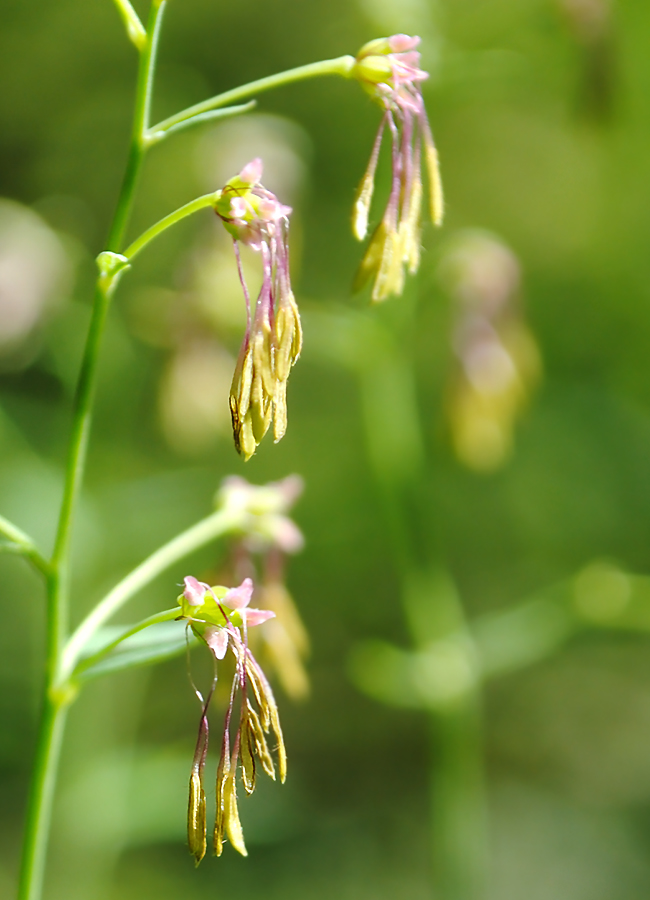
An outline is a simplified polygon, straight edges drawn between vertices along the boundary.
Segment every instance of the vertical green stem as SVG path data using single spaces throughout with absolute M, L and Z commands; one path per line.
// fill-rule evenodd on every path
M 47 696 L 42 713 L 34 770 L 34 776 L 31 784 L 19 885 L 18 900 L 40 900 L 43 882 L 54 792 L 66 716 L 67 706 Z
M 432 854 L 435 896 L 445 900 L 480 900 L 484 895 L 487 861 L 487 823 L 483 763 L 483 748 L 480 698 L 473 692 L 451 709 L 432 714 L 433 765 L 431 779 Z
M 147 147 L 147 133 L 149 126 L 155 69 L 160 32 L 163 15 L 167 0 L 153 0 L 147 30 L 147 39 L 140 56 L 130 149 L 124 178 L 112 225 L 109 232 L 106 249 L 116 252 L 120 250 L 132 208 L 135 192 Z
M 19 886 L 19 900 L 40 900 L 41 896 L 55 783 L 65 723 L 65 712 L 72 698 L 65 695 L 65 689 L 61 684 L 61 658 L 68 631 L 70 545 L 75 508 L 83 480 L 91 422 L 100 347 L 112 291 L 111 283 L 99 278 L 95 293 L 91 320 L 76 390 L 65 482 L 48 587 L 47 657 L 45 690 L 29 799 Z M 117 251 L 122 243 L 132 207 L 139 174 L 147 145 L 146 141 L 160 27 L 166 0 L 153 0 L 146 37 L 140 56 L 129 158 L 108 241 L 108 249 Z
M 402 581 L 402 601 L 416 648 L 427 649 L 437 641 L 460 640 L 467 648 L 470 670 L 472 645 L 460 599 L 438 563 L 439 549 L 434 545 L 438 527 L 428 496 L 423 491 L 427 475 L 424 446 L 417 403 L 417 386 L 410 348 L 415 330 L 415 308 L 412 298 L 404 297 L 394 303 L 402 308 L 376 310 L 377 324 L 384 332 L 380 358 L 364 360 L 360 371 L 363 407 L 369 457 L 388 515 L 395 559 Z M 431 771 L 433 875 L 437 900 L 479 900 L 483 894 L 487 856 L 486 814 L 482 763 L 483 751 L 480 708 L 480 688 L 477 684 L 456 700 L 451 707 L 430 712 L 434 736 Z
M 96 288 L 91 321 L 76 391 L 72 429 L 63 498 L 60 513 L 59 524 L 52 563 L 53 574 L 50 580 L 48 630 L 48 677 L 50 686 L 54 687 L 58 676 L 61 651 L 67 635 L 68 623 L 69 569 L 70 542 L 75 504 L 82 484 L 86 458 L 100 346 L 111 294 L 98 283 Z

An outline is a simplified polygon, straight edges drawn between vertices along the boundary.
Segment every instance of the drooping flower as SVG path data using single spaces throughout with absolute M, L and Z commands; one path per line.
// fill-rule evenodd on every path
M 228 181 L 215 204 L 215 210 L 233 239 L 239 274 L 247 306 L 247 326 L 231 385 L 230 404 L 235 445 L 239 453 L 247 460 L 251 457 L 273 421 L 275 442 L 279 441 L 285 433 L 287 425 L 286 388 L 289 371 L 300 355 L 302 340 L 300 318 L 290 282 L 288 238 L 290 207 L 281 204 L 275 195 L 261 185 L 262 161 L 258 157 L 245 166 L 239 174 Z M 253 308 L 243 274 L 238 243 L 243 243 L 262 255 L 263 279 L 261 290 Z
M 188 837 L 189 849 L 198 864 L 205 854 L 207 846 L 206 805 L 203 776 L 208 746 L 208 708 L 216 683 L 216 662 L 223 659 L 229 647 L 235 658 L 235 669 L 225 721 L 216 786 L 216 815 L 213 843 L 215 853 L 221 856 L 224 840 L 228 839 L 239 853 L 247 855 L 237 804 L 237 773 L 239 769 L 245 791 L 250 795 L 254 790 L 258 760 L 266 773 L 275 780 L 275 767 L 266 737 L 272 730 L 277 747 L 277 763 L 281 782 L 286 778 L 286 755 L 276 702 L 265 675 L 248 647 L 248 628 L 262 623 L 275 616 L 273 611 L 248 608 L 253 592 L 253 581 L 248 577 L 237 587 L 210 586 L 189 575 L 184 580 L 184 591 L 178 598 L 182 618 L 187 620 L 195 634 L 207 644 L 215 659 L 215 678 L 206 699 L 195 689 L 202 706 L 199 733 L 191 772 L 188 814 Z M 231 742 L 231 722 L 238 692 L 240 696 L 239 721 Z
M 367 233 L 370 208 L 374 191 L 375 175 L 384 131 L 388 129 L 391 135 L 392 177 L 389 198 L 382 218 L 372 235 L 356 276 L 354 289 L 361 289 L 369 279 L 373 278 L 372 299 L 378 302 L 403 291 L 405 265 L 412 275 L 419 268 L 421 217 L 423 190 L 421 169 L 423 152 L 428 172 L 430 217 L 435 225 L 441 225 L 443 214 L 443 198 L 437 154 L 419 85 L 429 74 L 419 68 L 420 56 L 416 50 L 421 38 L 399 34 L 374 40 L 361 47 L 352 73 L 384 111 L 367 169 L 358 188 L 353 208 L 352 227 L 355 237 L 362 241 Z

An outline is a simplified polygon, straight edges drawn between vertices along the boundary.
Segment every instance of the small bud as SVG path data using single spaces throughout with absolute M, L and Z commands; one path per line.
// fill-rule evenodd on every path
M 357 60 L 373 55 L 388 55 L 391 51 L 390 38 L 378 38 L 370 41 L 362 46 L 357 55 Z
M 368 83 L 371 87 L 385 83 L 391 79 L 393 71 L 391 63 L 387 57 L 376 55 L 369 55 L 360 59 L 356 65 L 356 73 L 360 81 Z

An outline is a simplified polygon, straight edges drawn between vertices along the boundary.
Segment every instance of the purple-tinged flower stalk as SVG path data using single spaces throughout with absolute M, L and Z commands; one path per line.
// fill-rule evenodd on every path
M 251 609 L 249 605 L 253 592 L 253 581 L 248 577 L 237 587 L 210 586 L 188 575 L 184 580 L 184 590 L 177 600 L 182 610 L 180 618 L 187 620 L 195 634 L 207 644 L 216 663 L 224 658 L 229 648 L 235 657 L 235 669 L 226 716 L 216 783 L 216 816 L 213 841 L 214 852 L 220 857 L 226 839 L 242 855 L 247 855 L 237 804 L 237 774 L 239 770 L 246 794 L 254 791 L 258 762 L 271 778 L 276 779 L 275 767 L 266 736 L 272 731 L 277 746 L 276 753 L 280 780 L 284 783 L 286 776 L 286 754 L 277 707 L 270 685 L 248 646 L 248 628 L 261 624 L 275 616 L 271 610 Z M 217 675 L 206 700 L 197 692 L 202 705 L 201 721 L 190 781 L 188 816 L 188 844 L 197 864 L 202 860 L 207 848 L 206 805 L 203 775 L 208 746 L 208 725 L 207 714 Z M 232 737 L 232 721 L 238 694 L 239 700 L 239 721 Z
M 275 443 L 284 436 L 287 425 L 286 385 L 290 370 L 300 355 L 302 340 L 300 318 L 290 282 L 288 236 L 290 208 L 280 203 L 275 195 L 261 185 L 262 161 L 257 157 L 244 167 L 240 173 L 228 181 L 215 204 L 215 210 L 233 239 L 238 268 L 247 307 L 247 326 L 231 385 L 230 404 L 235 444 L 239 453 L 246 459 L 251 458 L 273 420 Z M 245 244 L 261 254 L 264 280 L 253 309 L 241 265 L 238 243 Z
M 437 155 L 419 84 L 428 77 L 428 73 L 419 68 L 420 56 L 416 50 L 421 38 L 398 34 L 390 37 L 373 40 L 362 47 L 357 57 L 353 73 L 367 92 L 384 110 L 367 169 L 358 188 L 353 208 L 352 227 L 354 235 L 360 240 L 366 238 L 370 208 L 373 196 L 376 170 L 383 136 L 386 129 L 390 132 L 392 163 L 391 189 L 383 217 L 373 233 L 355 279 L 355 290 L 361 289 L 369 279 L 373 280 L 372 301 L 381 301 L 403 290 L 405 265 L 412 275 L 418 270 L 420 258 L 421 210 L 423 195 L 421 166 L 423 153 L 428 175 L 430 217 L 438 227 L 443 217 L 443 196 Z

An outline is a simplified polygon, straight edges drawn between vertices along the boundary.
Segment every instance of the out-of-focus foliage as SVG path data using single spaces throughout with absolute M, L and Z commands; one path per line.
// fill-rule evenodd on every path
M 350 323 L 417 310 L 405 354 L 417 367 L 417 406 L 424 424 L 422 496 L 432 512 L 425 552 L 446 562 L 471 617 L 498 611 L 578 573 L 576 603 L 594 607 L 584 588 L 604 557 L 635 573 L 650 574 L 650 120 L 649 5 L 601 0 L 242 0 L 171 0 L 163 32 L 156 117 L 253 78 L 318 59 L 353 52 L 374 36 L 400 31 L 423 35 L 423 65 L 433 73 L 423 90 L 440 152 L 448 210 L 442 236 L 425 230 L 423 264 L 403 299 L 377 311 L 349 294 L 359 250 L 348 230 L 349 208 L 377 127 L 377 110 L 356 85 L 328 78 L 265 94 L 255 115 L 173 137 L 149 155 L 131 235 L 197 194 L 218 187 L 254 155 L 264 156 L 267 187 L 294 207 L 294 287 L 305 316 L 305 348 L 289 387 L 289 429 L 280 445 L 265 444 L 245 466 L 233 450 L 226 409 L 232 359 L 242 338 L 243 310 L 227 242 L 208 211 L 169 232 L 144 253 L 119 285 L 106 339 L 85 494 L 74 539 L 77 615 L 148 552 L 207 512 L 221 477 L 234 472 L 258 483 L 299 472 L 307 489 L 295 512 L 308 544 L 288 569 L 288 584 L 311 636 L 311 699 L 295 705 L 278 689 L 290 765 L 286 787 L 264 785 L 241 809 L 250 855 L 245 861 L 228 852 L 196 873 L 184 844 L 186 785 L 197 711 L 182 658 L 92 683 L 72 711 L 55 818 L 49 900 L 236 896 L 240 898 L 429 897 L 428 724 L 420 711 L 383 706 L 359 694 L 345 675 L 350 650 L 371 636 L 408 647 L 385 509 L 368 464 L 357 377 L 343 357 L 370 355 Z M 0 510 L 50 548 L 60 491 L 71 399 L 88 313 L 94 269 L 125 161 L 136 57 L 110 0 L 23 3 L 5 0 L 0 13 L 0 293 Z M 489 896 L 495 900 L 633 900 L 650 890 L 650 658 L 646 638 L 597 630 L 570 640 L 556 655 L 489 686 L 486 703 L 486 740 L 494 851 Z M 452 299 L 438 277 L 443 244 L 468 227 L 496 234 L 519 261 L 525 317 L 543 360 L 544 376 L 514 426 L 511 455 L 498 470 L 478 473 L 456 459 L 448 414 L 454 368 Z M 0 792 L 0 896 L 12 896 L 34 731 L 43 642 L 40 583 L 19 558 L 0 556 Z M 161 579 L 130 607 L 126 622 L 173 605 L 184 566 Z M 197 576 L 223 563 L 218 552 L 204 551 L 191 563 Z M 194 653 L 195 677 L 210 678 L 201 655 Z

